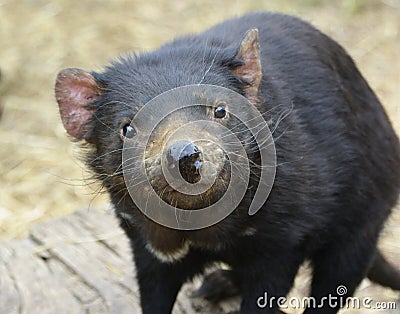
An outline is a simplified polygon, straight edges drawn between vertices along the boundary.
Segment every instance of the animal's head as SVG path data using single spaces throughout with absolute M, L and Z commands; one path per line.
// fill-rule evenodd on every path
M 85 140 L 93 150 L 87 160 L 90 167 L 104 183 L 111 193 L 124 195 L 128 185 L 123 175 L 122 150 L 125 139 L 133 139 L 141 133 L 140 126 L 132 123 L 139 111 L 153 98 L 171 89 L 191 84 L 206 84 L 223 87 L 243 95 L 254 105 L 257 101 L 257 97 L 262 74 L 257 29 L 252 29 L 247 32 L 240 44 L 235 47 L 227 46 L 222 42 L 213 41 L 206 45 L 197 43 L 189 38 L 181 40 L 163 47 L 155 52 L 127 58 L 113 63 L 102 73 L 88 72 L 78 69 L 65 69 L 58 74 L 55 91 L 62 121 L 67 133 L 77 140 Z M 154 191 L 169 205 L 183 209 L 200 209 L 216 202 L 225 193 L 231 177 L 231 169 L 228 162 L 229 157 L 221 147 L 230 138 L 217 128 L 209 128 L 196 124 L 182 132 L 174 132 L 180 127 L 193 121 L 211 121 L 233 131 L 244 146 L 251 147 L 251 134 L 236 116 L 232 114 L 232 104 L 223 97 L 204 97 L 197 95 L 200 105 L 182 108 L 167 115 L 156 125 L 144 146 L 144 153 L 141 160 L 131 160 L 129 170 L 134 177 L 135 172 L 142 166 Z M 164 176 L 163 165 L 176 174 L 188 184 L 212 184 L 204 192 L 194 195 L 181 193 Z M 148 111 L 148 120 L 152 119 L 152 107 Z

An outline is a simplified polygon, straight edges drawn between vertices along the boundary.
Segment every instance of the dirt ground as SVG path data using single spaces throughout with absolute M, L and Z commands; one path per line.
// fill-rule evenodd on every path
M 107 207 L 107 196 L 97 194 L 97 186 L 90 184 L 89 175 L 80 162 L 79 148 L 67 138 L 59 118 L 53 91 L 54 81 L 58 71 L 66 67 L 79 67 L 89 70 L 100 70 L 109 60 L 132 50 L 138 52 L 153 49 L 165 41 L 183 33 L 200 31 L 226 18 L 254 10 L 264 10 L 279 11 L 297 15 L 310 22 L 340 42 L 354 58 L 360 69 L 382 101 L 396 129 L 400 131 L 400 0 L 352 0 L 326 1 L 322 0 L 220 1 L 137 0 L 133 1 L 84 1 L 0 0 L 0 68 L 2 72 L 2 81 L 0 85 L 0 101 L 5 108 L 0 123 L 0 239 L 8 239 L 23 236 L 32 224 L 72 212 L 77 209 L 90 206 Z M 400 220 L 398 211 L 387 227 L 382 245 L 393 259 L 398 259 L 400 252 Z

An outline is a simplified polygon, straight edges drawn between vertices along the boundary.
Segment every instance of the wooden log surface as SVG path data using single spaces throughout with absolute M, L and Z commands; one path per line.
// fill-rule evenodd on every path
M 139 296 L 132 257 L 127 238 L 119 227 L 113 214 L 94 209 L 86 209 L 64 217 L 36 225 L 27 238 L 0 243 L 0 314 L 27 313 L 73 313 L 140 313 Z M 179 295 L 172 313 L 213 313 L 220 314 L 237 312 L 239 305 L 239 298 L 234 298 L 218 305 L 212 305 L 202 300 L 190 298 L 190 294 L 200 283 L 200 278 L 196 278 L 193 283 L 185 284 Z M 375 300 L 395 302 L 398 297 L 397 292 L 377 286 L 365 280 L 357 292 L 358 297 L 368 296 Z M 309 272 L 303 266 L 291 295 L 306 295 Z M 397 302 L 396 309 L 379 310 L 353 309 L 342 310 L 341 313 L 400 313 L 400 308 Z M 292 309 L 287 313 L 301 313 L 301 309 Z
M 78 211 L 71 215 L 36 225 L 31 231 L 28 238 L 20 240 L 15 240 L 0 244 L 0 314 L 23 313 L 38 313 L 42 314 L 71 313 L 140 313 L 139 293 L 135 278 L 131 251 L 126 237 L 112 214 L 95 209 Z M 188 297 L 193 289 L 193 285 L 186 285 L 182 290 L 174 308 L 174 313 L 222 313 L 222 309 L 198 300 L 193 301 Z

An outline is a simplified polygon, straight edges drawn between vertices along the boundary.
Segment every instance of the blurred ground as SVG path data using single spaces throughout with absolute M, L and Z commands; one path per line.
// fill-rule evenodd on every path
M 252 10 L 268 10 L 285 12 L 297 15 L 309 21 L 341 43 L 353 56 L 362 72 L 382 101 L 396 129 L 400 131 L 400 10 L 400 0 L 349 0 L 331 1 L 327 0 L 221 1 L 146 1 L 142 0 L 128 1 L 82 1 L 0 0 L 0 64 L 3 80 L 0 86 L 0 100 L 5 108 L 0 123 L 0 238 L 14 238 L 24 235 L 31 225 L 39 221 L 66 214 L 79 208 L 90 206 L 106 206 L 106 196 L 96 196 L 96 186 L 87 186 L 89 175 L 79 161 L 79 150 L 77 145 L 71 144 L 62 127 L 53 93 L 53 84 L 58 70 L 67 67 L 79 67 L 89 70 L 98 70 L 112 58 L 132 50 L 141 51 L 155 48 L 163 42 L 183 33 L 200 31 L 226 18 Z M 399 255 L 400 224 L 398 219 L 393 219 L 388 230 L 388 241 Z

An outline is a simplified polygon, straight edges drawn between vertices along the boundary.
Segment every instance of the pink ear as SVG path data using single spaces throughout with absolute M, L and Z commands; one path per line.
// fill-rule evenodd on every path
M 236 58 L 243 61 L 244 64 L 233 69 L 233 71 L 245 84 L 245 91 L 247 96 L 250 100 L 254 100 L 257 96 L 259 87 L 262 77 L 262 71 L 260 57 L 260 50 L 258 38 L 258 29 L 250 29 L 245 35 L 242 41 Z
M 61 118 L 64 126 L 68 134 L 79 140 L 84 139 L 89 142 L 91 142 L 88 122 L 94 111 L 94 107 L 90 105 L 101 96 L 101 86 L 90 73 L 79 69 L 63 69 L 57 76 L 55 87 L 55 94 L 59 106 Z

